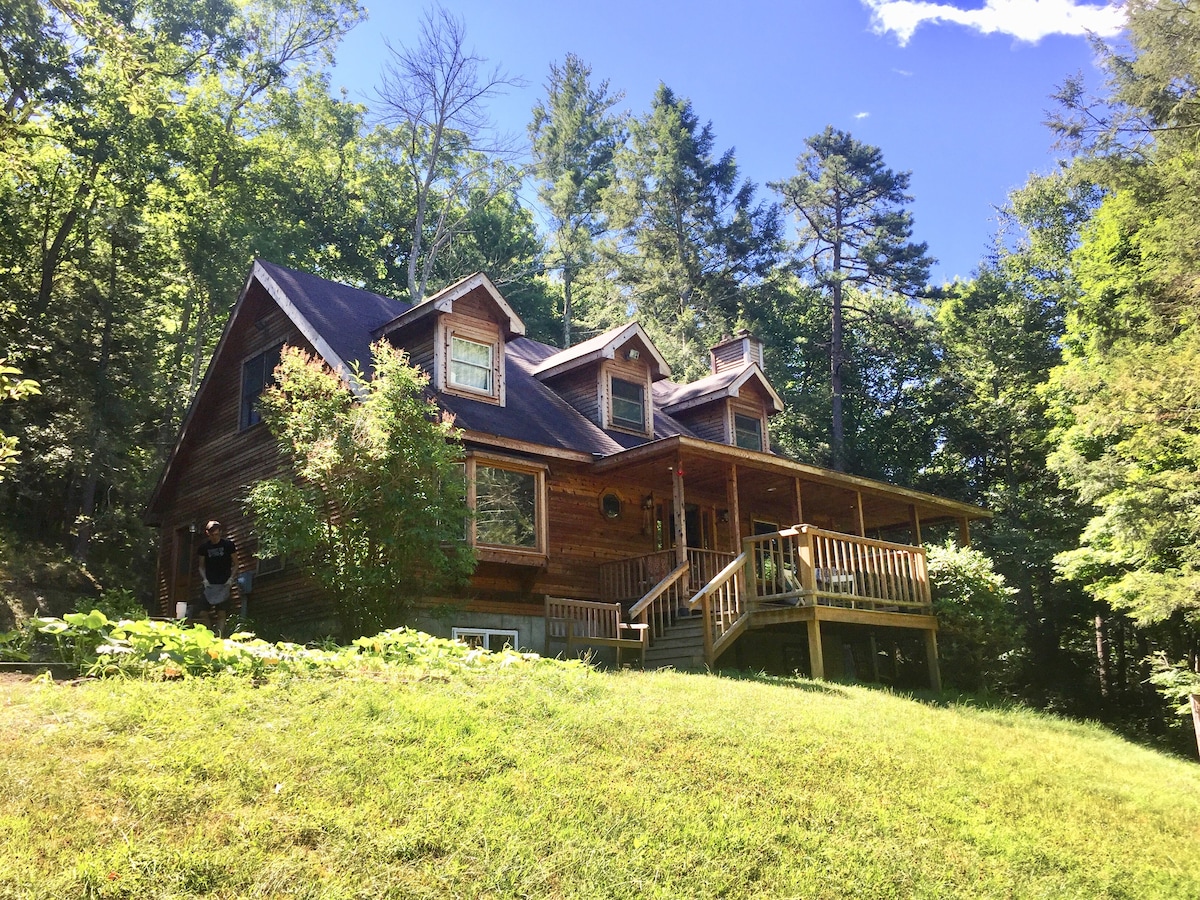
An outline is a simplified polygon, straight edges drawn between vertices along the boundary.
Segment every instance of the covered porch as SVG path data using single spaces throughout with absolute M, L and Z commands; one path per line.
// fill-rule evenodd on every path
M 702 664 L 712 667 L 742 634 L 782 627 L 802 627 L 807 635 L 807 664 L 813 678 L 825 678 L 822 626 L 901 630 L 921 637 L 931 686 L 940 687 L 936 646 L 937 621 L 932 612 L 922 529 L 934 525 L 951 528 L 963 544 L 969 542 L 969 521 L 988 515 L 978 507 L 750 451 L 675 436 L 598 461 L 593 468 L 641 492 L 645 527 L 654 537 L 654 551 L 602 562 L 599 567 L 600 600 L 621 605 L 626 623 L 644 627 L 651 648 L 685 623 L 702 625 Z

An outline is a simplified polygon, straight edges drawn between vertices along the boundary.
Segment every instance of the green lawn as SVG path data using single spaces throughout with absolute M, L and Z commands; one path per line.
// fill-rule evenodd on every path
M 0 681 L 0 898 L 751 897 L 1200 898 L 1200 766 L 1135 746 L 1102 731 L 1031 713 L 933 707 L 877 691 L 802 681 L 747 680 L 671 673 L 599 673 L 542 665 L 437 676 L 385 672 L 365 679 L 270 679 L 258 685 L 236 676 L 157 682 L 118 678 L 73 685 Z

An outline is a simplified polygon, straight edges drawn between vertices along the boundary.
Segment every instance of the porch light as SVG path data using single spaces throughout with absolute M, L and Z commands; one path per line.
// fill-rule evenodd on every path
M 631 361 L 635 361 L 639 359 L 641 353 L 635 348 L 629 348 L 626 353 L 626 358 Z
M 654 500 L 653 495 L 646 495 L 642 502 L 642 508 L 646 510 L 652 509 L 654 504 Z

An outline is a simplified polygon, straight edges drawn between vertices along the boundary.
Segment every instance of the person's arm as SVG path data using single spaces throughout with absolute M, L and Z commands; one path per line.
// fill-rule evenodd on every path
M 206 560 L 204 556 L 200 554 L 198 569 L 202 582 L 205 587 L 209 586 L 206 569 Z

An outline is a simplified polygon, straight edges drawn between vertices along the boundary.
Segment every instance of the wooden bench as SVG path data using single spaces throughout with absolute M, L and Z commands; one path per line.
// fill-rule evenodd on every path
M 618 603 L 604 603 L 547 597 L 545 603 L 545 655 L 550 656 L 551 640 L 565 642 L 568 655 L 572 655 L 575 645 L 613 647 L 616 651 L 616 664 L 620 668 L 622 651 L 632 649 L 638 651 L 640 664 L 644 665 L 649 639 L 649 625 L 622 622 L 622 606 Z

